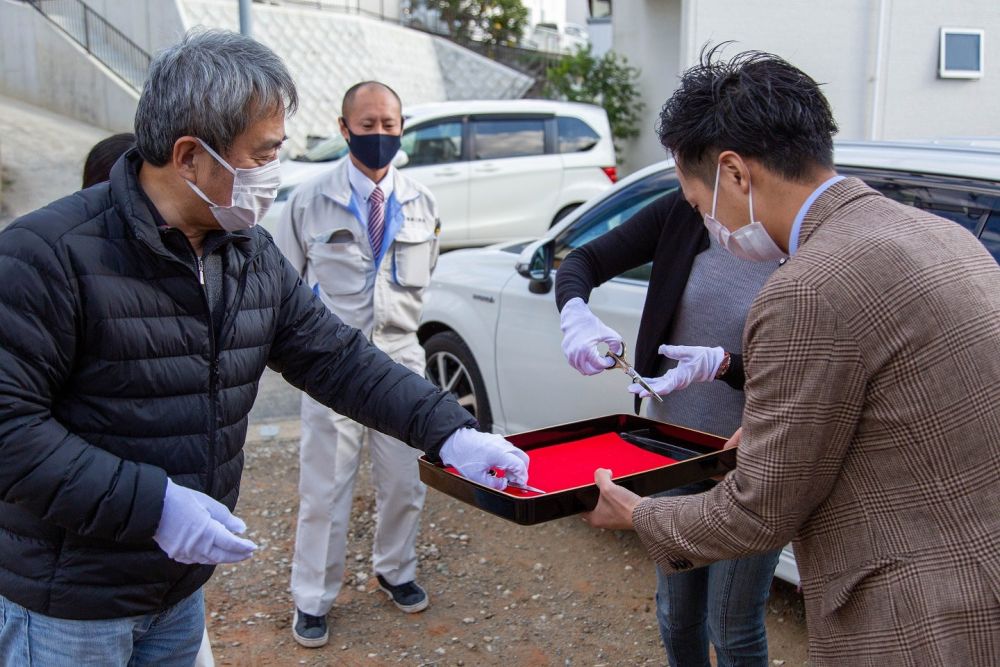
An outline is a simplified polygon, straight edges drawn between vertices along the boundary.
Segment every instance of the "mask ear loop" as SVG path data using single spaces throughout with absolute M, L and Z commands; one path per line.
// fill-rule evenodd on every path
M 717 170 L 714 189 L 713 188 L 713 193 L 712 212 L 711 217 L 717 220 L 716 215 L 717 196 L 718 194 L 719 179 L 721 172 L 721 162 L 717 164 Z
M 747 177 L 749 190 L 749 202 L 750 224 L 752 224 L 755 222 L 753 205 L 752 192 L 752 182 L 748 171 Z
M 237 173 L 236 170 L 230 165 L 204 141 L 199 138 L 197 139 L 204 149 L 220 164 L 225 168 L 235 177 Z

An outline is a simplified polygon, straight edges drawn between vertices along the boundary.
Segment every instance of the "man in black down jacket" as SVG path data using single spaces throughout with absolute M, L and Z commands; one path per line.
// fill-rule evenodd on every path
M 487 473 L 495 467 L 517 482 L 527 479 L 526 456 L 500 437 L 473 431 L 474 420 L 455 400 L 389 358 L 329 312 L 300 281 L 265 232 L 253 226 L 276 195 L 277 152 L 284 139 L 284 117 L 296 108 L 296 88 L 280 60 L 264 46 L 233 33 L 211 31 L 193 33 L 155 58 L 139 102 L 136 121 L 137 146 L 114 165 L 111 180 L 59 200 L 12 223 L 0 236 L 0 664 L 191 665 L 199 647 L 204 616 L 201 589 L 217 564 L 249 558 L 254 543 L 237 536 L 246 526 L 229 512 L 237 502 L 248 416 L 266 365 L 330 408 L 455 465 L 463 474 L 499 488 L 506 482 Z

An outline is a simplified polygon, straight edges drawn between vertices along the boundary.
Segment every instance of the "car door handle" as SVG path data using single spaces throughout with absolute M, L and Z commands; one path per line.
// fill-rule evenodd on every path
M 459 175 L 461 172 L 456 169 L 447 169 L 439 171 L 432 173 L 436 176 L 446 176 L 446 177 Z
M 501 168 L 494 165 L 486 165 L 484 166 L 476 167 L 475 170 L 476 172 L 485 173 L 491 173 L 499 171 Z

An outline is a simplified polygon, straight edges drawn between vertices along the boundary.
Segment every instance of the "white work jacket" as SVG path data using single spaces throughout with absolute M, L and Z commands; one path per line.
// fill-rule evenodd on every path
M 275 241 L 288 260 L 329 309 L 346 323 L 359 329 L 378 347 L 395 358 L 407 347 L 418 345 L 416 334 L 422 306 L 422 299 L 438 257 L 438 236 L 440 229 L 435 199 L 425 187 L 407 178 L 394 168 L 389 169 L 394 182 L 392 191 L 385 204 L 384 254 L 376 267 L 366 225 L 353 195 L 348 176 L 348 157 L 330 170 L 296 188 L 284 208 Z

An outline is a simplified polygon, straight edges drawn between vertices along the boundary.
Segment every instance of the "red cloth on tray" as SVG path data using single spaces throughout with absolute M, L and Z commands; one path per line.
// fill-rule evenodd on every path
M 676 463 L 675 459 L 650 451 L 624 441 L 615 433 L 607 433 L 582 439 L 533 449 L 526 452 L 530 459 L 528 484 L 550 493 L 593 484 L 595 469 L 610 468 L 614 479 Z M 519 496 L 537 496 L 531 492 L 509 487 L 506 492 Z M 447 471 L 459 474 L 450 466 Z

